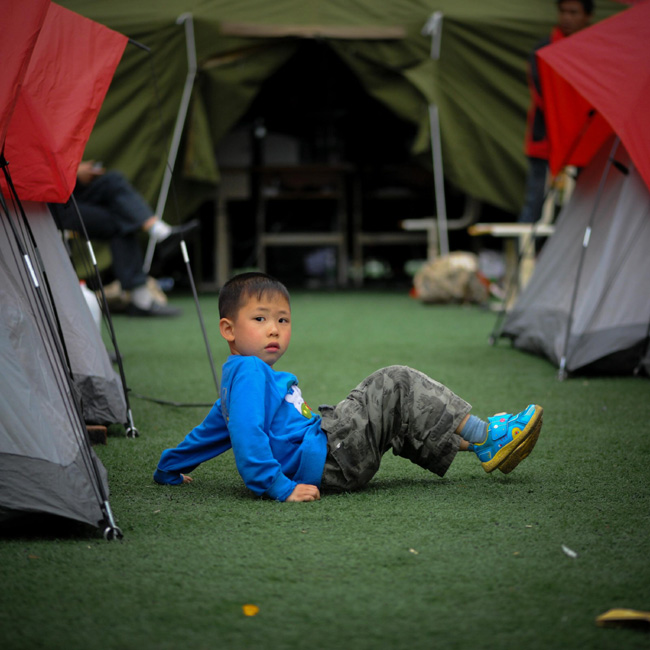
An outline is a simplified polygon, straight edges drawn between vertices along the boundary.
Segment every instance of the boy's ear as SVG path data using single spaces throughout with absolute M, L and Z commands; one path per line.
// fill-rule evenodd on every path
M 220 334 L 225 340 L 230 342 L 234 341 L 235 336 L 234 333 L 234 323 L 230 319 L 226 318 L 222 318 L 219 323 Z

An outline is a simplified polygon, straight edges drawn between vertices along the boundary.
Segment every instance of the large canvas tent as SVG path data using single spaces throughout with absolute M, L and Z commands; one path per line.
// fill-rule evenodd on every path
M 650 64 L 648 58 L 639 55 L 650 37 L 650 3 L 646 1 L 539 52 L 541 82 L 550 109 L 547 119 L 551 141 L 551 166 L 556 172 L 563 163 L 586 164 L 577 181 L 576 192 L 559 217 L 556 232 L 544 248 L 530 282 L 505 321 L 502 334 L 511 337 L 517 347 L 547 355 L 560 369 L 560 376 L 586 369 L 621 373 L 650 368 L 648 345 L 650 333 L 650 296 L 648 283 L 650 235 L 650 158 L 650 134 L 645 114 L 650 95 Z M 600 146 L 599 154 L 590 158 Z
M 3 62 L 3 81 L 0 85 L 0 145 L 2 176 L 0 187 L 0 355 L 2 362 L 0 413 L 0 520 L 28 513 L 52 514 L 103 527 L 107 539 L 120 535 L 109 505 L 106 471 L 90 446 L 81 401 L 87 402 L 87 419 L 105 421 L 118 417 L 124 420 L 124 404 L 98 333 L 44 201 L 66 201 L 70 196 L 83 150 L 127 38 L 46 0 L 25 3 L 14 0 L 3 5 L 3 20 L 0 24 L 0 50 Z M 41 202 L 23 207 L 23 199 Z
M 179 207 L 185 214 L 219 183 L 219 160 L 214 156 L 218 144 L 243 116 L 275 73 L 295 56 L 306 58 L 303 78 L 295 78 L 296 85 L 323 73 L 305 52 L 307 41 L 329 48 L 349 70 L 367 94 L 412 128 L 412 153 L 427 158 L 430 144 L 428 105 L 439 106 L 445 175 L 450 182 L 466 194 L 516 214 L 522 201 L 525 170 L 523 140 L 528 94 L 525 78 L 525 63 L 532 46 L 548 33 L 556 17 L 555 4 L 546 0 L 529 0 L 524 7 L 519 0 L 398 0 L 378 3 L 371 0 L 296 0 L 237 2 L 230 0 L 145 0 L 135 3 L 119 0 L 105 4 L 87 0 L 64 0 L 65 6 L 130 36 L 151 49 L 150 62 L 143 50 L 127 50 L 88 147 L 88 154 L 123 170 L 152 203 L 156 199 L 164 171 L 167 141 L 161 134 L 171 134 L 187 71 L 185 33 L 177 18 L 191 13 L 196 37 L 197 79 L 176 176 L 192 183 L 193 192 Z M 440 60 L 431 60 L 431 37 L 421 32 L 433 13 L 443 12 Z M 370 113 L 366 121 L 376 141 L 389 140 L 392 126 Z M 609 0 L 599 0 L 597 19 L 615 13 L 621 6 Z M 283 96 L 274 98 L 281 105 Z

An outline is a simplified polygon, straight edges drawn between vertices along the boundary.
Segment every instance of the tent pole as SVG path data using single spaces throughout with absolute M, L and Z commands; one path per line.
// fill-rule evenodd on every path
M 220 391 L 219 384 L 211 351 L 205 326 L 200 308 L 198 308 L 199 303 L 196 288 L 191 270 L 189 257 L 186 244 L 183 238 L 180 243 L 184 262 L 187 270 L 195 302 L 197 306 L 198 316 L 207 352 L 213 378 L 218 396 Z
M 16 198 L 17 208 L 20 212 L 22 222 L 29 236 L 29 241 L 34 253 L 35 261 L 43 279 L 43 283 L 47 292 L 48 301 L 51 308 L 57 331 L 61 343 L 67 370 L 71 378 L 73 378 L 72 367 L 63 334 L 60 318 L 55 304 L 50 282 L 34 235 L 21 203 L 16 194 L 9 174 L 7 172 L 6 179 L 8 186 Z M 25 252 L 23 257 L 30 271 L 33 283 L 37 281 L 34 275 L 34 270 L 29 255 Z M 0 166 L 4 171 L 8 164 L 3 154 L 0 154 Z M 9 216 L 9 210 L 3 196 L 0 195 L 3 209 Z M 18 238 L 18 233 L 13 229 L 14 237 Z
M 43 319 L 48 326 L 52 344 L 62 363 L 62 367 L 67 370 L 65 378 L 73 395 L 73 379 L 71 365 L 63 337 L 58 313 L 53 304 L 52 294 L 40 256 L 32 232 L 21 204 L 16 194 L 10 176 L 3 170 L 10 191 L 17 201 L 17 207 L 20 212 L 20 216 L 29 234 L 34 260 L 27 249 L 16 226 L 11 217 L 9 209 L 4 197 L 0 193 L 0 203 L 5 213 L 7 222 L 10 226 L 18 251 L 31 286 L 36 297 L 36 303 L 40 308 Z M 47 309 L 48 301 L 51 309 Z M 44 285 L 47 292 L 44 291 Z
M 620 143 L 620 137 L 616 136 L 606 164 L 603 171 L 588 223 L 585 229 L 576 275 L 567 321 L 566 331 L 562 355 L 560 359 L 558 374 L 558 379 L 561 381 L 567 377 L 567 358 L 574 313 L 577 300 L 578 291 L 587 250 L 596 214 L 604 188 L 606 178 L 612 165 L 613 158 Z
M 434 104 L 429 104 L 429 113 L 432 144 L 433 168 L 436 206 L 439 244 L 441 256 L 445 256 L 449 254 L 449 248 L 444 180 L 440 130 L 439 115 L 438 107 Z
M 183 24 L 185 29 L 188 69 L 183 92 L 168 154 L 163 180 L 156 207 L 155 214 L 162 218 L 171 184 L 173 171 L 189 107 L 197 69 L 197 62 L 192 13 L 183 13 L 176 19 L 176 24 Z M 145 273 L 150 271 L 156 244 L 154 240 L 150 237 L 143 266 Z
M 192 13 L 183 13 L 178 18 L 175 24 L 183 24 L 185 28 L 188 69 L 183 92 L 170 147 L 163 181 L 155 213 L 162 218 L 170 189 L 174 199 L 173 171 L 188 111 L 197 70 L 197 60 Z M 200 306 L 187 251 L 186 243 L 183 235 L 181 234 L 180 246 L 193 294 L 195 304 L 207 352 L 213 378 L 218 396 L 220 389 Z M 155 249 L 155 241 L 150 238 L 143 266 L 145 273 L 149 272 Z
M 73 205 L 83 234 L 96 281 L 98 285 L 101 298 L 100 304 L 110 336 L 115 353 L 125 400 L 127 410 L 126 414 L 127 420 L 125 424 L 125 429 L 127 437 L 136 437 L 140 434 L 135 426 L 128 394 L 128 390 L 121 353 L 120 352 L 110 311 L 93 248 L 80 211 L 73 193 L 71 199 Z
M 445 194 L 440 125 L 438 106 L 432 102 L 428 107 L 432 154 L 435 196 L 436 205 L 439 251 L 442 256 L 449 255 L 448 229 L 447 224 L 446 199 Z M 443 14 L 441 11 L 436 11 L 430 17 L 422 29 L 422 34 L 431 37 L 431 48 L 430 55 L 433 60 L 438 60 L 440 56 Z M 433 253 L 429 250 L 429 259 L 434 258 L 437 251 Z

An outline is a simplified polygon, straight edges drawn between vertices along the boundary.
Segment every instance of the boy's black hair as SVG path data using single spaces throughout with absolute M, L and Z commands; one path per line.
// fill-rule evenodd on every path
M 595 8 L 595 4 L 594 0 L 578 0 L 582 5 L 584 10 L 587 15 L 592 15 Z M 555 0 L 558 7 L 564 2 L 569 0 Z
M 220 318 L 234 319 L 245 298 L 254 296 L 260 301 L 265 293 L 280 294 L 290 303 L 290 296 L 288 290 L 280 281 L 265 273 L 259 272 L 246 272 L 233 277 L 224 284 L 219 295 L 219 314 Z

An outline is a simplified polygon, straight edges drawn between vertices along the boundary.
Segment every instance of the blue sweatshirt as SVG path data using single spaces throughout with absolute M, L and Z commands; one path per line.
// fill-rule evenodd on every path
M 221 392 L 221 398 L 200 425 L 191 431 L 180 445 L 163 453 L 154 477 L 160 483 L 182 483 L 181 473 L 190 472 L 199 464 L 225 451 L 232 446 L 238 470 L 247 487 L 257 494 L 285 501 L 299 482 L 320 486 L 327 448 L 327 438 L 320 426 L 320 416 L 312 412 L 302 398 L 296 377 L 290 373 L 275 371 L 266 363 L 255 357 L 232 355 L 223 366 Z

